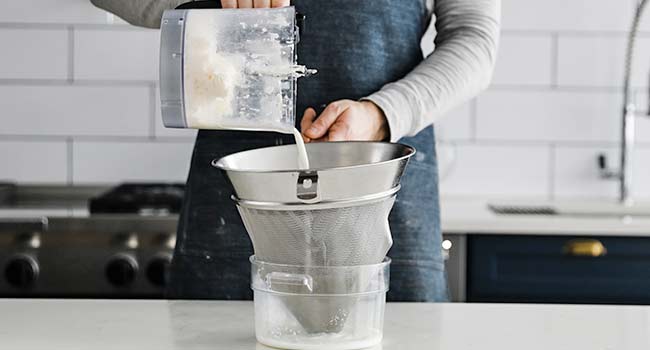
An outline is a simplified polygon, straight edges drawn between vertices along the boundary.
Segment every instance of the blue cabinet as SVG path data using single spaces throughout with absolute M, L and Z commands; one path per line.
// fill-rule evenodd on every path
M 468 262 L 467 269 L 467 300 L 471 302 L 512 302 L 650 304 L 650 238 L 538 236 L 521 236 L 511 235 L 491 236 L 469 235 L 467 245 Z

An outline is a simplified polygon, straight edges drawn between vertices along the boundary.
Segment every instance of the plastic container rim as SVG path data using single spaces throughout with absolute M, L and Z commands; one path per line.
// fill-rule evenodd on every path
M 385 257 L 381 263 L 375 264 L 360 265 L 346 266 L 333 266 L 317 265 L 309 266 L 310 269 L 316 268 L 317 269 L 327 269 L 331 270 L 355 268 L 369 268 L 373 267 L 384 268 L 386 266 L 391 264 L 392 260 L 390 257 Z M 300 265 L 282 264 L 266 262 L 257 259 L 255 255 L 253 255 L 248 258 L 252 265 L 263 265 L 280 267 L 289 268 L 297 268 L 306 267 L 308 266 Z
M 313 297 L 355 297 L 372 295 L 385 294 L 390 290 L 388 282 L 385 288 L 372 291 L 348 293 L 336 293 L 326 294 L 322 293 L 306 294 L 299 293 L 281 292 L 268 289 L 264 289 L 255 287 L 253 282 L 251 282 L 250 286 L 253 291 L 267 294 L 289 296 L 297 296 L 310 298 Z M 384 269 L 391 264 L 392 260 L 387 256 L 382 263 L 366 265 L 344 266 L 309 266 L 313 269 L 319 269 L 340 270 L 352 268 L 373 268 Z M 255 255 L 252 255 L 249 259 L 251 266 L 260 265 L 273 266 L 279 268 L 300 268 L 306 266 L 298 265 L 267 263 L 256 259 Z

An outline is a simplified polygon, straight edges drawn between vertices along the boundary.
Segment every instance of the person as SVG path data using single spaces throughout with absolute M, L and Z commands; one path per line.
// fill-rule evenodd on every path
M 390 289 L 387 300 L 429 302 L 449 300 L 442 252 L 436 153 L 432 123 L 453 107 L 473 97 L 489 85 L 498 46 L 501 0 L 295 0 L 296 9 L 307 16 L 307 28 L 298 47 L 299 63 L 319 70 L 318 75 L 299 81 L 297 109 L 303 116 L 299 123 L 307 142 L 362 140 L 401 142 L 419 150 L 405 172 L 401 190 L 389 219 L 394 242 L 389 254 L 392 259 Z M 178 232 L 167 295 L 171 299 L 251 299 L 248 257 L 252 254 L 252 245 L 230 196 L 231 190 L 224 177 L 211 166 L 211 161 L 242 150 L 293 142 L 291 136 L 271 133 L 200 130 L 196 140 Z M 159 27 L 163 10 L 174 8 L 187 0 L 91 0 L 96 6 L 114 13 L 132 24 L 152 28 Z M 289 0 L 220 0 L 223 8 L 281 7 L 289 5 Z M 435 51 L 425 59 L 421 49 L 421 41 L 430 23 L 435 18 Z M 320 106 L 326 106 L 320 114 L 315 110 Z

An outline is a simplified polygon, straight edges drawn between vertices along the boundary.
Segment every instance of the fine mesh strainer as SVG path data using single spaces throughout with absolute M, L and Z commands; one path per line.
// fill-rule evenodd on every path
M 375 264 L 383 260 L 392 244 L 391 234 L 388 224 L 388 216 L 394 203 L 394 195 L 364 203 L 337 208 L 305 210 L 291 210 L 265 209 L 250 207 L 242 202 L 237 206 L 252 241 L 257 259 L 271 263 L 304 266 L 354 266 Z
M 253 244 L 257 260 L 271 263 L 312 267 L 370 265 L 382 262 L 393 242 L 387 220 L 400 186 L 399 182 L 410 157 L 416 152 L 413 148 L 399 144 L 368 142 L 308 143 L 307 150 L 312 168 L 308 170 L 298 170 L 296 145 L 277 146 L 233 154 L 217 161 L 213 164 L 225 173 L 234 188 L 234 199 Z M 328 301 L 308 303 L 287 298 L 284 303 L 308 333 L 330 333 L 342 331 L 349 308 L 346 301 Z M 282 290 L 289 293 L 305 286 L 288 278 Z M 282 281 L 269 280 L 277 291 Z M 333 286 L 342 282 L 334 279 L 327 282 Z M 357 280 L 361 285 L 367 281 Z

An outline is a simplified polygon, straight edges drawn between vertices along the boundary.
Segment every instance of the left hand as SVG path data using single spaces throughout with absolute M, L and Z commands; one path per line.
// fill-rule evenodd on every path
M 363 101 L 342 100 L 331 103 L 327 106 L 320 116 L 317 117 L 316 112 L 313 108 L 308 108 L 305 112 L 301 122 L 301 128 L 305 142 L 340 141 L 383 141 L 389 138 L 390 134 L 388 123 L 384 112 L 376 105 L 370 101 Z

